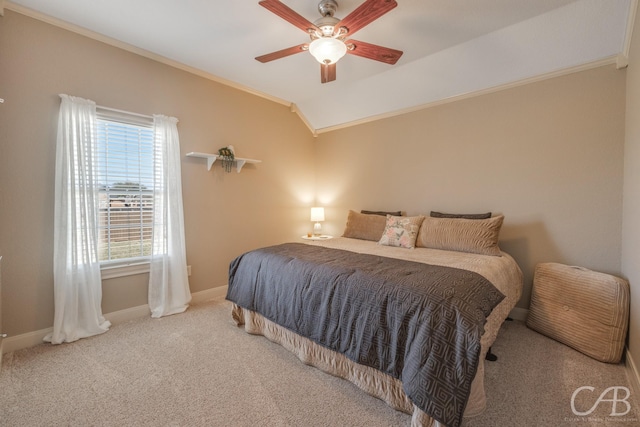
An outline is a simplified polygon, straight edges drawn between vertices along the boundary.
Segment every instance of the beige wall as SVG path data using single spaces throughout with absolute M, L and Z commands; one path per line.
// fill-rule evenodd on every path
M 6 10 L 0 21 L 0 97 L 7 101 L 0 105 L 0 252 L 3 258 L 3 315 L 5 331 L 14 335 L 50 327 L 53 319 L 52 251 L 53 229 L 53 185 L 58 92 L 94 99 L 100 105 L 148 114 L 161 113 L 178 117 L 182 151 L 212 151 L 231 143 L 242 156 L 262 159 L 264 163 L 227 175 L 217 166 L 209 173 L 202 159 L 183 158 L 182 167 L 188 262 L 194 270 L 189 282 L 193 292 L 225 285 L 228 262 L 240 252 L 258 246 L 296 239 L 309 228 L 308 208 L 316 199 L 328 208 L 324 232 L 341 235 L 348 209 L 402 210 L 411 215 L 436 210 L 456 212 L 491 211 L 507 215 L 500 246 L 515 257 L 525 273 L 525 292 L 519 306 L 527 309 L 533 270 L 537 262 L 554 261 L 575 264 L 606 272 L 640 276 L 637 244 L 640 227 L 632 225 L 640 206 L 633 168 L 640 170 L 640 155 L 626 156 L 625 247 L 622 265 L 622 201 L 626 71 L 603 67 L 324 134 L 315 139 L 288 108 Z M 146 303 L 146 274 L 104 281 L 103 311 L 107 313 Z M 626 150 L 633 150 L 640 129 L 627 121 Z M 631 350 L 640 354 L 637 319 L 632 318 Z M 640 79 L 632 64 L 629 69 L 629 87 Z M 629 115 L 640 101 L 628 94 Z
M 492 212 L 505 214 L 505 221 L 501 234 L 501 248 L 514 256 L 525 273 L 525 291 L 518 307 L 528 308 L 534 266 L 539 262 L 550 261 L 579 265 L 609 273 L 620 274 L 625 90 L 625 71 L 607 66 L 434 107 L 395 117 L 320 135 L 316 147 L 316 160 L 318 164 L 318 198 L 332 208 L 327 215 L 332 221 L 333 233 L 341 233 L 348 209 L 403 210 L 409 215 L 428 214 L 432 210 L 451 212 Z
M 212 152 L 229 144 L 234 145 L 239 156 L 261 159 L 262 163 L 245 167 L 241 173 L 225 174 L 219 166 L 207 172 L 205 160 L 184 157 L 182 162 L 183 190 L 188 264 L 192 266 L 191 291 L 195 292 L 226 285 L 228 265 L 232 258 L 247 249 L 293 239 L 310 228 L 308 207 L 314 202 L 313 137 L 303 123 L 286 107 L 15 13 L 7 9 L 0 21 L 0 97 L 6 100 L 0 107 L 0 253 L 3 257 L 3 306 L 4 332 L 14 335 L 51 327 L 53 320 L 53 287 L 52 270 L 55 140 L 60 92 L 91 99 L 100 105 L 146 114 L 158 113 L 177 117 L 182 153 L 193 151 Z M 107 313 L 147 303 L 147 274 L 103 281 L 103 310 Z
M 640 369 L 640 20 L 636 17 L 631 46 L 629 65 L 627 71 L 626 125 L 624 180 L 624 190 L 622 248 L 622 269 L 625 276 L 629 279 L 631 287 L 631 308 L 628 349 L 636 369 Z

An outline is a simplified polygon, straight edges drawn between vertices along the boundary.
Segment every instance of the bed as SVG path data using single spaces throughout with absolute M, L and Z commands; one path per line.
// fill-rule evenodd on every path
M 480 414 L 487 404 L 484 386 L 484 359 L 503 322 L 520 297 L 522 290 L 522 273 L 513 258 L 499 249 L 497 243 L 502 216 L 483 219 L 385 216 L 362 214 L 350 210 L 344 237 L 303 243 L 288 243 L 250 251 L 237 257 L 230 265 L 228 298 L 232 303 L 232 318 L 249 333 L 263 335 L 297 355 L 303 362 L 350 381 L 364 391 L 383 400 L 392 407 L 412 415 L 412 426 L 460 426 L 464 417 Z

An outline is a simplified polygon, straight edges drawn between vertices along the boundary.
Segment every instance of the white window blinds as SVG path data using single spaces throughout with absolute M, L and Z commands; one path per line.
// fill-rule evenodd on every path
M 151 253 L 153 221 L 153 188 L 154 146 L 153 122 L 140 117 L 98 111 L 97 130 L 98 155 L 97 178 L 99 185 L 99 234 L 98 253 L 99 261 L 103 263 L 116 261 L 127 262 L 137 258 L 148 257 Z

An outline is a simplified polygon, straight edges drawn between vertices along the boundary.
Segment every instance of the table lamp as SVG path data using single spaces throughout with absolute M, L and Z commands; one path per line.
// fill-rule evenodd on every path
M 320 222 L 325 220 L 324 213 L 324 207 L 311 207 L 310 221 L 315 222 L 313 229 L 313 236 L 317 236 L 321 235 L 322 227 Z

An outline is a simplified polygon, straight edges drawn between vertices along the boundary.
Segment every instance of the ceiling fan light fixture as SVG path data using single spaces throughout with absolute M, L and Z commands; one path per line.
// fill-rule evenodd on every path
M 319 63 L 328 65 L 335 63 L 347 53 L 347 47 L 343 41 L 332 37 L 322 37 L 314 40 L 309 44 L 309 51 L 316 59 Z

